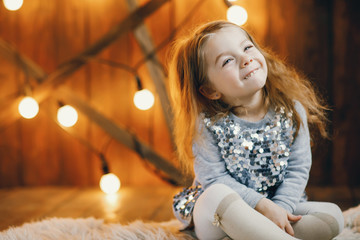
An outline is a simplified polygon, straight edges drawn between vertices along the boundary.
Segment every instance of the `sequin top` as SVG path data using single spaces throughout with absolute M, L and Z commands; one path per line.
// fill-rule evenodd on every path
M 290 212 L 293 212 L 296 204 L 303 199 L 305 187 L 308 179 L 311 163 L 311 153 L 309 132 L 305 110 L 299 102 L 295 102 L 295 108 L 302 120 L 298 134 L 294 139 L 295 128 L 290 115 L 286 115 L 281 107 L 276 110 L 270 109 L 264 118 L 257 122 L 250 122 L 239 118 L 231 113 L 225 117 L 215 121 L 209 118 L 202 118 L 202 141 L 196 142 L 193 147 L 195 159 L 194 164 L 195 176 L 194 185 L 200 185 L 205 189 L 212 184 L 219 183 L 227 185 L 236 191 L 253 209 L 261 198 L 266 197 Z
M 260 127 L 250 128 L 242 126 L 233 116 L 229 115 L 214 123 L 210 118 L 204 118 L 204 123 L 216 140 L 221 156 L 222 160 L 224 160 L 227 172 L 235 179 L 239 182 L 269 198 L 273 197 L 278 186 L 283 182 L 287 166 L 290 153 L 290 148 L 293 141 L 294 127 L 291 118 L 292 113 L 286 116 L 282 107 L 276 111 L 273 118 Z

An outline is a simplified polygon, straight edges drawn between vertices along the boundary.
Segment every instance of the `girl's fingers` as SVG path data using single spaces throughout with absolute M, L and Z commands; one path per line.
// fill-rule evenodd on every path
M 288 216 L 288 220 L 292 222 L 296 222 L 300 220 L 302 217 L 301 215 L 294 215 L 289 213 L 287 214 Z
M 289 222 L 288 222 L 285 227 L 285 233 L 286 231 L 289 235 L 294 236 L 294 231 L 292 227 Z

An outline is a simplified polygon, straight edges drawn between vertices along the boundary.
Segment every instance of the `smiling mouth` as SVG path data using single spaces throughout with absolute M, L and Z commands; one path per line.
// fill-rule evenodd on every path
M 256 69 L 254 70 L 245 76 L 244 79 L 247 79 L 254 75 L 258 70 L 259 69 Z

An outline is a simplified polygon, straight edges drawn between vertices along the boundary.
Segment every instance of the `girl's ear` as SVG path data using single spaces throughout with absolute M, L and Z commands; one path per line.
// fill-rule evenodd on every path
M 209 99 L 213 100 L 217 100 L 221 98 L 221 93 L 220 93 L 217 91 L 209 87 L 205 86 L 200 86 L 199 90 L 202 95 Z

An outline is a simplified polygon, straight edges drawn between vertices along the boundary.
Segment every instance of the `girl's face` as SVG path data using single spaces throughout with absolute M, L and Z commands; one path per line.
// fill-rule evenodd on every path
M 212 91 L 204 91 L 204 89 L 199 90 L 210 99 L 221 99 L 232 106 L 243 106 L 248 104 L 255 100 L 261 99 L 261 90 L 265 85 L 267 77 L 267 65 L 264 57 L 249 39 L 242 29 L 234 27 L 226 27 L 210 35 L 204 46 L 205 59 L 207 68 L 207 76 L 211 84 Z

